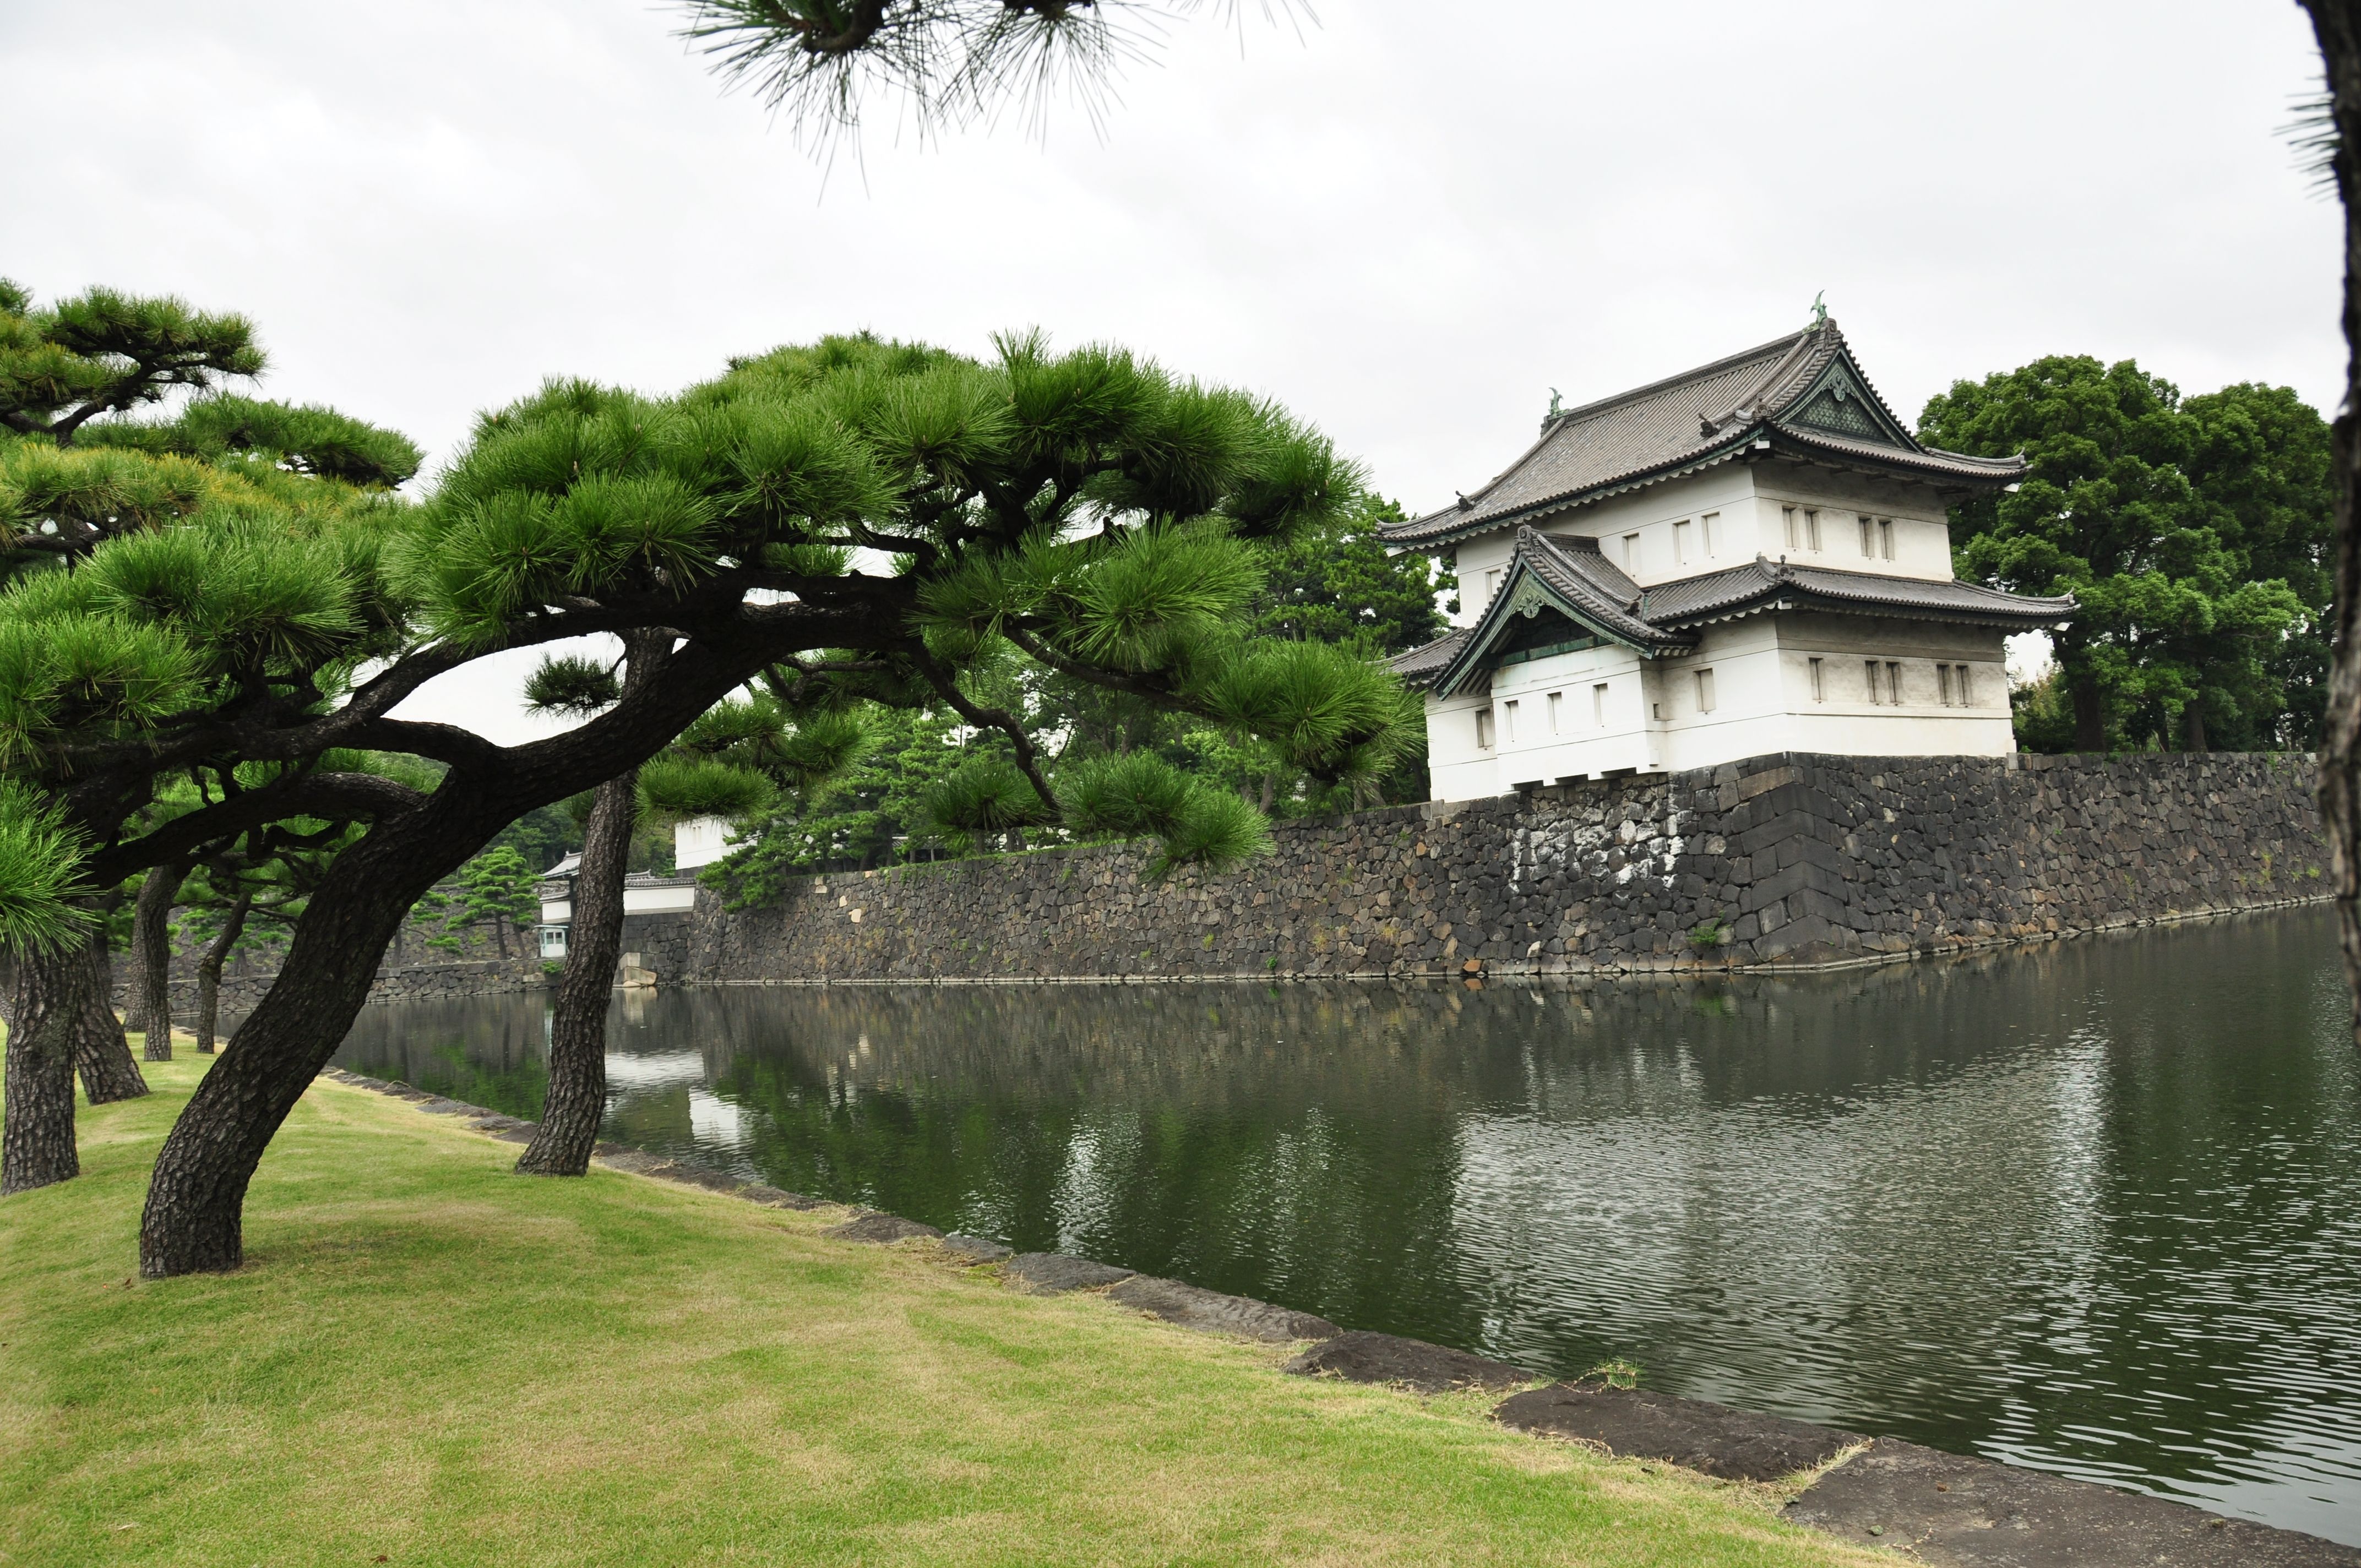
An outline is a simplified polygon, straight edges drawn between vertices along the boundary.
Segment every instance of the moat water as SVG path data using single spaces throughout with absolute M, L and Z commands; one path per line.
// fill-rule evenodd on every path
M 1568 1375 L 1623 1358 L 1650 1386 L 2110 1482 L 2361 1544 L 2361 1078 L 2327 914 L 2309 911 L 2079 940 L 1985 957 L 1781 980 L 1415 989 L 1356 985 L 708 990 L 620 999 L 611 1020 L 609 1136 L 1033 1250 L 1062 1250 Z M 545 999 L 536 995 L 367 1009 L 337 1061 L 530 1118 L 543 1096 Z

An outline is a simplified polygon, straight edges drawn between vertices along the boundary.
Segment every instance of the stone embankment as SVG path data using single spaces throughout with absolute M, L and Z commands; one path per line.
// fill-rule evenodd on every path
M 1696 773 L 1598 781 L 1473 802 L 1406 807 L 1278 825 L 1274 853 L 1234 872 L 1146 881 L 1139 846 L 1102 846 L 808 879 L 770 905 L 730 913 L 706 893 L 694 915 L 634 939 L 661 980 L 690 983 L 1555 973 L 1871 960 L 2310 900 L 2325 895 L 2325 861 L 2309 758 L 2290 755 L 1892 759 L 1778 755 Z
M 1387 1386 L 1425 1395 L 1477 1390 L 1507 1395 L 1493 1418 L 1510 1429 L 1579 1443 L 1610 1457 L 1675 1464 L 1711 1476 L 1796 1488 L 1781 1517 L 1861 1546 L 1888 1546 L 1947 1568 L 2141 1568 L 2162 1563 L 2191 1568 L 2361 1568 L 2361 1550 L 2152 1497 L 1725 1405 L 1586 1380 L 1549 1381 L 1550 1374 L 1400 1335 L 1349 1330 L 1308 1313 L 1064 1254 L 1027 1253 L 895 1215 L 854 1209 L 820 1234 L 845 1244 L 931 1247 L 948 1266 L 996 1271 L 1007 1287 L 1032 1294 L 1101 1294 L 1110 1304 L 1191 1330 L 1302 1348 L 1283 1365 L 1283 1373 Z M 815 1211 L 840 1206 L 697 1164 L 602 1142 L 598 1163 L 783 1210 Z M 332 1067 L 324 1079 L 413 1102 L 421 1111 L 465 1119 L 477 1130 L 511 1143 L 529 1144 L 535 1125 L 488 1109 Z

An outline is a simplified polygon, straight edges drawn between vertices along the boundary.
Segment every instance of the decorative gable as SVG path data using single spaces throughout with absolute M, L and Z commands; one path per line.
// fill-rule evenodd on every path
M 1783 422 L 1855 440 L 1916 451 L 1916 444 L 1894 424 L 1881 404 L 1850 368 L 1845 356 L 1839 356 L 1783 418 Z

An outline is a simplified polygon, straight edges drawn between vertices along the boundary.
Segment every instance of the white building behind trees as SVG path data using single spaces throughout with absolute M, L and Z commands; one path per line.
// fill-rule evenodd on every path
M 1957 499 L 2016 482 L 2022 460 L 1976 458 L 1921 446 L 1869 385 L 1833 322 L 1614 398 L 1551 414 L 1536 442 L 1499 477 L 1452 507 L 1387 530 L 1389 543 L 1452 556 L 1473 622 L 1391 663 L 1425 695 L 1433 797 L 1472 799 L 1549 783 L 1637 772 L 1691 770 L 1780 751 L 1872 755 L 1993 755 L 2014 751 L 2004 640 L 2063 623 L 2074 600 L 2019 597 L 1954 580 L 1946 514 Z

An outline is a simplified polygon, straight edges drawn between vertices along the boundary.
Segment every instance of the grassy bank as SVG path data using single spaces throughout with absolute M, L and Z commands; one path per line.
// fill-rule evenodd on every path
M 131 1277 L 148 1165 L 204 1064 L 188 1058 L 147 1069 L 154 1095 L 82 1113 L 82 1178 L 0 1202 L 0 1557 L 6 1564 L 412 1564 L 1318 1563 L 1781 1564 L 1878 1561 L 1773 1520 L 1774 1495 L 1647 1469 L 1498 1430 L 1477 1398 L 1439 1400 L 1278 1376 L 1279 1351 L 1186 1333 L 1092 1299 L 1030 1299 L 941 1263 L 928 1247 L 864 1248 L 818 1237 L 833 1215 L 797 1215 L 612 1171 L 566 1183 L 508 1175 L 516 1150 L 384 1097 L 324 1083 L 306 1096 L 262 1167 L 247 1203 L 247 1266 L 238 1274 L 142 1284 Z

